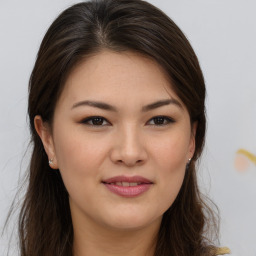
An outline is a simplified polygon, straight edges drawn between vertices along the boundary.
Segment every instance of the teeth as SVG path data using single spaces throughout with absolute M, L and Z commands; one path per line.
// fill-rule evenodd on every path
M 116 183 L 111 183 L 112 185 L 123 186 L 123 187 L 134 186 L 140 185 L 142 183 L 136 182 L 130 182 L 132 183 L 126 182 L 114 182 Z

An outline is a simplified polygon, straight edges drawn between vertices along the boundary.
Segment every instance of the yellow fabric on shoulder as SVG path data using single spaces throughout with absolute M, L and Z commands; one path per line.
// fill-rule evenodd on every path
M 217 255 L 215 256 L 219 255 L 223 255 L 232 253 L 231 252 L 230 249 L 226 247 L 219 247 L 221 248 L 216 248 L 215 254 Z

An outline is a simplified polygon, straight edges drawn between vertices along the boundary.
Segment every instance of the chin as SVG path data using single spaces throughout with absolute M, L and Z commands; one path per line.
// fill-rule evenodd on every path
M 114 228 L 112 229 L 121 230 L 138 230 L 144 228 L 153 224 L 154 223 L 159 221 L 160 224 L 162 217 L 162 215 L 158 217 L 140 213 L 134 211 L 124 214 L 124 213 L 116 215 L 117 214 L 112 214 L 110 218 L 108 218 L 108 226 Z

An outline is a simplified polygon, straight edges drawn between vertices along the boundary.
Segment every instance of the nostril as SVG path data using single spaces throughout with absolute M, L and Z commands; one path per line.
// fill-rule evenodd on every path
M 132 161 L 134 160 L 124 160 L 120 159 L 115 162 L 118 164 L 120 164 L 125 165 L 131 167 L 136 165 L 140 165 L 143 164 L 144 161 L 140 159 L 138 160 Z
M 117 164 L 121 165 L 121 164 L 129 166 L 129 167 L 137 165 L 141 165 L 145 162 L 147 158 L 147 154 L 145 148 L 143 147 L 139 148 L 135 148 L 131 146 L 127 146 L 127 143 L 126 146 L 121 147 L 120 145 L 115 145 L 110 152 L 110 158 L 112 162 Z

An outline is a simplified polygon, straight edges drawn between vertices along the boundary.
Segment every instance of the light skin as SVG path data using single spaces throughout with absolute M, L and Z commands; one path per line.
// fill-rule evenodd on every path
M 35 116 L 35 127 L 42 140 L 44 147 L 49 159 L 53 159 L 52 168 L 59 169 L 70 197 L 70 206 L 74 231 L 74 252 L 76 256 L 96 255 L 101 256 L 114 255 L 130 256 L 153 255 L 155 240 L 163 214 L 173 203 L 181 187 L 185 172 L 186 162 L 194 155 L 196 125 L 191 125 L 189 115 L 184 105 L 171 88 L 171 83 L 159 65 L 147 58 L 131 52 L 117 53 L 105 50 L 88 58 L 74 68 L 67 80 L 63 91 L 57 103 L 51 128 L 48 124 L 43 122 L 40 116 Z M 133 197 L 123 197 L 108 190 L 102 181 L 120 175 L 128 177 L 141 176 L 152 182 L 150 188 L 140 195 Z

